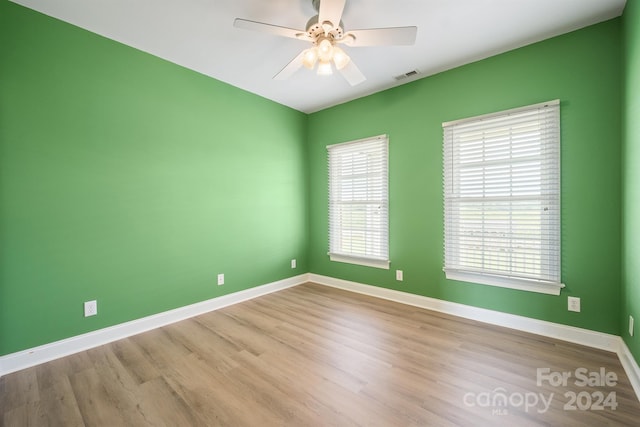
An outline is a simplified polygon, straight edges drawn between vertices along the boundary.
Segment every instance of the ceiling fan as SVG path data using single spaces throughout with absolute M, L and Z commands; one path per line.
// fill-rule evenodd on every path
M 273 78 L 281 81 L 287 79 L 303 66 L 309 69 L 314 69 L 317 63 L 317 75 L 332 75 L 334 66 L 352 86 L 362 83 L 366 78 L 345 52 L 338 45 L 343 44 L 350 47 L 396 45 L 411 45 L 415 43 L 417 27 L 413 26 L 352 30 L 345 32 L 341 20 L 346 0 L 312 0 L 313 6 L 318 13 L 307 22 L 305 30 L 300 30 L 238 18 L 234 22 L 234 27 L 263 32 L 310 42 L 313 46 L 304 50 L 299 54 Z

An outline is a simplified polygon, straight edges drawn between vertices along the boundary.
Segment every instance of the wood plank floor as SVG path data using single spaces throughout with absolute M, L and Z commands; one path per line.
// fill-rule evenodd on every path
M 0 378 L 0 425 L 7 426 L 372 426 L 606 426 L 638 426 L 640 421 L 640 405 L 615 354 L 508 329 L 489 325 L 314 284 L 305 284 L 229 307 L 12 374 Z M 609 385 L 575 385 L 577 368 L 582 368 L 595 379 L 596 371 L 609 373 Z M 548 368 L 549 378 L 554 379 L 564 372 L 572 373 L 565 386 L 537 380 L 537 368 Z

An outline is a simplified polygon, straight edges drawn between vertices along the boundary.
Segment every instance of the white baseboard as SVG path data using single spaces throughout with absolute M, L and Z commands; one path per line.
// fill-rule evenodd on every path
M 385 299 L 482 322 L 533 333 L 549 337 L 610 351 L 615 353 L 619 346 L 619 337 L 614 335 L 602 333 L 584 329 L 530 318 L 476 307 L 446 301 L 404 292 L 313 274 L 309 274 L 309 281 Z
M 43 345 L 3 356 L 0 356 L 0 376 L 92 348 L 137 334 L 244 301 L 304 283 L 308 281 L 308 274 L 300 275 L 226 295 L 131 321 Z
M 639 400 L 640 400 L 640 368 L 624 342 L 620 336 L 524 317 L 432 298 L 408 293 L 315 274 L 309 274 L 309 281 L 316 283 L 393 301 L 494 325 L 506 327 L 566 341 L 612 352 L 617 354 Z
M 637 397 L 640 399 L 640 367 L 631 353 L 628 347 L 622 338 L 619 338 L 619 344 L 618 355 L 622 365 L 630 381 L 635 392 Z

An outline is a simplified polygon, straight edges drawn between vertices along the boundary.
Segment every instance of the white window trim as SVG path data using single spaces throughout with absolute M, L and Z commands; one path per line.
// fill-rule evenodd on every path
M 364 266 L 377 268 L 384 269 L 389 269 L 390 264 L 389 260 L 370 258 L 366 258 L 356 257 L 348 255 L 335 254 L 329 253 L 330 260 L 336 262 L 346 263 Z
M 444 270 L 447 279 L 492 286 L 528 291 L 553 295 L 560 295 L 561 289 L 565 287 L 564 283 L 559 283 L 535 279 L 528 279 L 520 277 L 513 277 L 507 274 L 504 275 L 494 274 L 487 272 L 458 269 L 445 266 Z M 467 122 L 484 120 L 496 117 L 508 115 L 553 105 L 560 105 L 559 99 L 547 102 L 484 115 L 470 118 L 442 123 L 444 128 Z M 559 167 L 559 152 L 558 150 L 558 169 Z M 558 207 L 560 202 L 558 197 Z M 557 218 L 561 218 L 560 213 Z M 558 272 L 560 267 L 558 263 Z M 447 243 L 445 240 L 445 248 Z M 557 236 L 560 238 L 561 234 Z
M 527 291 L 552 295 L 560 295 L 562 289 L 565 285 L 561 283 L 560 284 L 512 277 L 474 273 L 470 272 L 447 269 L 445 269 L 445 274 L 447 279 L 461 281 L 476 284 L 506 288 Z
M 328 171 L 329 175 L 329 246 L 330 246 L 328 254 L 331 261 L 384 269 L 389 269 L 390 261 L 388 258 L 389 244 L 389 216 L 388 178 L 388 141 L 389 143 L 388 135 L 384 134 L 376 136 L 327 146 L 328 153 L 333 149 L 340 146 L 345 147 L 350 145 L 372 141 L 383 141 L 385 145 L 385 152 L 386 156 L 384 165 L 385 181 L 385 206 L 386 210 L 385 215 L 385 237 L 386 257 L 362 256 L 347 253 L 333 252 L 331 246 L 332 242 L 331 233 L 332 228 L 331 219 L 331 187 L 332 183 L 331 178 L 331 170 Z

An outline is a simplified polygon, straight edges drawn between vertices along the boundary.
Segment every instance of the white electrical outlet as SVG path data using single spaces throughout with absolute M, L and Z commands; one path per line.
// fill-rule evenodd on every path
M 218 274 L 217 277 L 217 284 L 219 285 L 223 285 L 224 283 L 224 274 Z
M 631 316 L 629 316 L 629 335 L 632 336 L 634 335 L 634 318 Z
M 579 312 L 581 311 L 580 302 L 580 298 L 578 297 L 568 297 L 568 310 L 571 311 L 575 312 Z
M 292 259 L 291 262 L 291 268 L 294 269 L 297 267 L 297 263 L 296 259 Z
M 403 271 L 401 270 L 396 270 L 396 280 L 399 281 L 403 281 Z
M 88 301 L 84 303 L 84 317 L 94 316 L 97 315 L 97 302 L 98 301 L 94 300 L 92 301 Z

